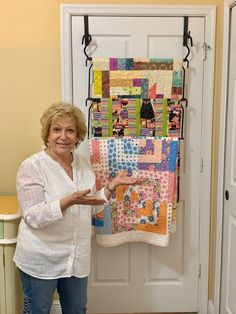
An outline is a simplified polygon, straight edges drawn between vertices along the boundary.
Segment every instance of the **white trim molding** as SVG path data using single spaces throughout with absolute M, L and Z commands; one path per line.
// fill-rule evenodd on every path
M 218 172 L 218 180 L 217 203 L 217 210 L 216 214 L 217 220 L 216 231 L 216 257 L 215 278 L 214 301 L 214 310 L 216 314 L 220 313 L 220 299 L 221 277 L 222 248 L 223 226 L 223 214 L 224 192 L 224 178 L 225 156 L 225 145 L 226 123 L 227 101 L 227 94 L 228 72 L 228 62 L 229 40 L 230 13 L 230 9 L 236 4 L 236 0 L 224 0 L 224 18 L 223 41 L 224 42 L 223 49 L 222 76 L 221 100 L 220 113 L 219 141 Z
M 94 4 L 61 4 L 61 68 L 62 90 L 62 100 L 70 102 L 74 102 L 72 93 L 73 89 L 72 79 L 71 34 L 72 17 L 86 15 L 95 16 L 148 16 L 180 16 L 205 17 L 205 41 L 210 47 L 208 53 L 208 57 L 204 64 L 203 100 L 203 111 L 202 130 L 212 130 L 212 124 L 213 93 L 214 85 L 214 69 L 215 47 L 215 34 L 216 12 L 216 7 L 209 5 L 118 5 L 106 4 L 102 5 Z M 200 212 L 199 262 L 201 265 L 201 277 L 199 278 L 198 307 L 198 314 L 206 314 L 208 310 L 208 291 L 209 237 L 210 215 L 211 156 L 211 149 L 212 141 L 211 132 L 207 132 L 208 136 L 202 136 L 201 151 L 201 156 L 204 161 L 204 170 L 201 176 L 200 186 L 201 200 L 200 206 L 205 209 Z
M 13 214 L 0 214 L 0 220 L 8 220 L 8 221 L 17 219 L 21 217 L 21 214 L 19 210 L 17 213 Z
M 15 244 L 17 242 L 17 238 L 12 238 L 14 239 L 0 239 L 0 244 L 4 245 Z

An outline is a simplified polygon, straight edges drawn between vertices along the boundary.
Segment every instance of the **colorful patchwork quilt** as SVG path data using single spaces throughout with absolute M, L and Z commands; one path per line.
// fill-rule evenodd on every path
M 142 184 L 137 186 L 119 186 L 113 194 L 111 199 L 102 212 L 96 215 L 93 220 L 96 231 L 96 235 L 97 243 L 103 246 L 115 246 L 123 243 L 139 241 L 161 246 L 167 246 L 169 243 L 169 236 L 175 223 L 175 214 L 172 210 L 176 208 L 177 182 L 176 170 L 177 172 L 178 139 L 174 137 L 152 138 L 95 138 L 90 140 L 91 164 L 96 176 L 96 181 L 97 189 L 101 189 L 104 186 L 121 171 L 127 170 L 130 175 L 137 177 L 142 177 L 147 180 Z
M 177 137 L 181 137 L 181 102 L 177 101 L 159 98 L 160 99 L 155 99 L 143 100 L 139 98 L 103 98 L 94 100 L 91 107 L 91 114 L 92 136 L 95 137 L 130 137 L 143 136 L 148 137 L 152 136 Z
M 182 98 L 182 92 L 183 78 L 182 67 L 183 61 L 181 60 L 168 59 L 134 58 L 93 58 L 93 98 L 108 98 L 119 97 L 148 99 L 165 98 L 178 100 Z

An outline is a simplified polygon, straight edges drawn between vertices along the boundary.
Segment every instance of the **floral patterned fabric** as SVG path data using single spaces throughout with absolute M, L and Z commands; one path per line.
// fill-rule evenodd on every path
M 162 246 L 167 246 L 169 242 L 169 237 L 172 227 L 175 222 L 175 216 L 171 210 L 176 207 L 177 183 L 177 178 L 176 174 L 177 168 L 178 144 L 178 139 L 174 137 L 168 137 L 156 138 L 152 137 L 150 138 L 95 138 L 90 140 L 91 160 L 91 164 L 96 176 L 97 190 L 106 185 L 110 179 L 115 177 L 119 171 L 127 170 L 129 174 L 135 177 L 139 176 L 146 179 L 145 183 L 134 187 L 126 186 L 119 186 L 113 194 L 111 199 L 102 212 L 96 215 L 93 220 L 96 230 L 97 243 L 106 246 L 113 246 L 129 242 L 139 241 Z

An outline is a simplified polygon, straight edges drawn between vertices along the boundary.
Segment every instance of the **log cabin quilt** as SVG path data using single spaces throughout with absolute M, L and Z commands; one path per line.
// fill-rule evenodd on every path
M 178 138 L 172 137 L 166 137 L 158 138 L 145 138 L 96 138 L 90 139 L 91 164 L 96 176 L 96 186 L 98 190 L 106 185 L 110 180 L 116 176 L 118 172 L 126 170 L 131 175 L 135 177 L 139 176 L 147 179 L 143 184 L 131 187 L 127 186 L 119 186 L 113 194 L 109 203 L 105 206 L 103 211 L 95 215 L 93 219 L 93 224 L 95 227 L 97 243 L 103 246 L 114 246 L 129 242 L 133 242 L 137 241 L 162 246 L 168 246 L 170 234 L 175 223 L 175 214 L 172 210 L 176 208 L 177 182 L 177 171 L 178 149 L 179 143 Z
M 182 88 L 183 83 L 182 60 L 149 58 L 93 58 L 93 98 L 108 98 L 119 97 L 148 99 L 165 98 L 178 100 L 182 98 L 183 89 Z

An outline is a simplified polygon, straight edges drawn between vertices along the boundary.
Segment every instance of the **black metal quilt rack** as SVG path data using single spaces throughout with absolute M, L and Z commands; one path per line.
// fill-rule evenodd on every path
M 181 124 L 181 135 L 180 139 L 184 139 L 184 126 L 185 110 L 188 105 L 188 101 L 185 95 L 185 82 L 186 68 L 189 68 L 189 56 L 191 52 L 191 48 L 189 48 L 193 46 L 193 40 L 190 34 L 191 33 L 188 28 L 189 20 L 189 16 L 184 16 L 183 41 L 183 46 L 187 48 L 187 53 L 183 60 L 186 65 L 182 67 L 183 71 L 183 76 L 182 99 L 180 100 L 181 104 L 182 113 Z M 90 103 L 88 110 L 88 139 L 90 134 L 90 127 L 91 109 L 93 102 L 97 102 L 100 100 L 91 97 L 91 72 L 93 64 L 92 61 L 92 57 L 88 55 L 87 50 L 92 40 L 92 36 L 89 33 L 89 18 L 86 14 L 84 17 L 84 34 L 82 38 L 82 45 L 84 45 L 84 54 L 86 58 L 85 63 L 87 68 L 89 60 L 90 64 L 88 71 L 88 90 L 87 88 L 88 94 L 84 105 L 88 106 L 88 101 Z

